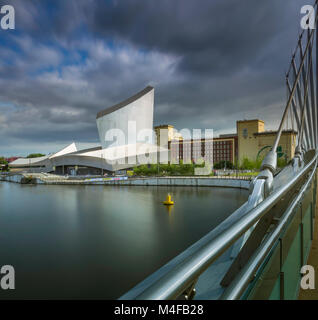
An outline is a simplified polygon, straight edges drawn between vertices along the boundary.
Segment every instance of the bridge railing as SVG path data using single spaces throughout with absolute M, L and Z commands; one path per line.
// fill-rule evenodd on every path
M 313 209 L 317 201 L 312 197 L 310 201 L 304 201 L 313 188 L 313 181 L 317 166 L 318 134 L 318 113 L 317 109 L 318 99 L 318 65 L 317 61 L 318 43 L 318 37 L 315 29 L 309 29 L 301 33 L 286 76 L 288 95 L 286 106 L 272 147 L 262 162 L 261 171 L 251 183 L 249 200 L 215 229 L 165 266 L 146 279 L 121 298 L 124 299 L 178 299 L 182 297 L 189 299 L 194 297 L 196 284 L 200 282 L 200 277 L 213 266 L 217 259 L 223 255 L 231 247 L 236 250 L 235 258 L 220 283 L 225 289 L 221 298 L 226 299 L 232 299 L 258 297 L 260 290 L 256 289 L 266 286 L 263 277 L 256 277 L 250 282 L 255 273 L 265 275 L 268 270 L 279 270 L 279 279 L 273 278 L 274 288 L 278 290 L 280 299 L 285 297 L 284 289 L 287 285 L 298 284 L 299 277 L 295 277 L 284 283 L 285 278 L 295 273 L 299 275 L 299 260 L 295 265 L 288 260 L 290 256 L 294 256 L 298 254 L 301 258 L 300 263 L 304 261 L 305 242 L 308 249 L 308 232 L 304 231 L 309 222 L 312 226 Z M 298 131 L 297 144 L 294 157 L 288 167 L 277 175 L 277 149 L 289 115 L 291 117 L 292 127 L 295 123 Z M 296 239 L 301 239 L 301 245 L 297 247 L 294 243 L 298 243 Z M 288 265 L 296 268 L 293 272 L 288 269 Z M 314 56 L 315 36 L 316 34 L 316 55 Z M 316 80 L 314 76 L 314 66 L 316 66 Z M 287 230 L 297 230 L 296 234 Z M 317 12 L 317 0 L 314 6 Z M 314 21 L 317 25 L 317 13 Z M 309 209 L 310 215 L 305 214 Z M 315 13 L 314 9 L 311 14 Z M 271 268 L 267 267 L 272 264 Z
M 296 174 L 286 183 L 260 203 L 254 208 L 245 213 L 242 217 L 233 223 L 229 223 L 216 235 L 209 241 L 205 241 L 201 240 L 195 244 L 195 249 L 188 255 L 181 256 L 175 264 L 171 267 L 164 267 L 147 279 L 141 284 L 122 297 L 122 299 L 148 299 L 153 300 L 185 298 L 193 298 L 195 285 L 201 275 L 228 249 L 243 235 L 265 215 L 295 188 L 309 175 L 309 179 L 307 181 L 298 197 L 294 200 L 293 204 L 296 205 L 300 200 L 312 179 L 317 166 L 317 154 L 314 154 L 313 158 Z M 238 298 L 248 283 L 248 276 L 245 282 L 239 281 L 238 285 L 233 288 L 229 287 L 226 291 L 224 298 Z M 286 227 L 285 219 L 281 219 L 280 227 Z M 275 245 L 274 240 L 267 249 L 272 249 Z M 257 260 L 252 258 L 251 262 L 253 267 Z M 267 252 L 262 251 L 262 257 L 265 258 Z M 290 216 L 288 209 L 285 214 Z M 239 291 L 239 294 L 233 293 Z M 255 267 L 259 266 L 256 263 Z
M 224 292 L 221 298 L 229 300 L 236 299 L 274 299 L 278 300 L 289 299 L 297 299 L 299 288 L 301 267 L 306 263 L 309 253 L 314 230 L 314 222 L 316 206 L 317 172 L 316 167 L 310 173 L 304 184 L 279 220 L 274 230 L 264 240 Z

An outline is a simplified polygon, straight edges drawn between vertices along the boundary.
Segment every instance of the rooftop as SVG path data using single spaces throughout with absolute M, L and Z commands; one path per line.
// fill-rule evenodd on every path
M 252 119 L 250 120 L 238 120 L 237 123 L 240 123 L 245 122 L 243 123 L 248 122 L 253 122 L 257 121 L 263 123 L 264 123 L 264 121 L 259 119 Z
M 100 118 L 104 116 L 120 109 L 128 105 L 137 100 L 148 93 L 152 90 L 155 89 L 151 86 L 147 86 L 146 88 L 134 95 L 127 99 L 123 101 L 104 110 L 97 113 L 96 119 Z
M 220 133 L 219 138 L 224 138 L 237 137 L 237 133 L 231 133 L 229 134 L 221 134 Z
M 258 136 L 261 135 L 273 135 L 277 134 L 277 131 L 269 130 L 270 131 L 265 131 L 257 133 L 255 133 L 253 134 Z M 282 134 L 297 134 L 297 131 L 290 129 L 288 130 L 284 130 L 283 129 Z
M 159 125 L 154 127 L 155 129 L 160 128 L 174 128 L 174 126 L 173 125 L 165 124 L 161 124 L 163 125 Z

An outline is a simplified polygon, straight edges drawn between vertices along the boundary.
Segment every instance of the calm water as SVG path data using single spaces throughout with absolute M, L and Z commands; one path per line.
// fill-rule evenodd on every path
M 70 186 L 24 186 L 17 184 L 0 182 L 0 266 L 7 264 L 14 265 L 16 273 L 16 290 L 6 291 L 0 289 L 0 298 L 42 299 L 89 298 L 117 298 L 215 227 L 247 199 L 247 191 L 237 189 L 217 188 L 163 187 Z M 175 203 L 170 213 L 162 203 L 166 196 L 169 191 Z

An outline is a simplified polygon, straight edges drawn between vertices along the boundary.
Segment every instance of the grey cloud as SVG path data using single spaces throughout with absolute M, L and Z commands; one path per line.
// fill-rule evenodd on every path
M 269 127 L 275 127 L 281 114 L 285 99 L 284 75 L 299 31 L 300 7 L 306 3 L 302 0 L 269 0 L 265 1 L 245 0 L 238 1 L 232 0 L 131 0 L 119 1 L 85 0 L 53 1 L 11 0 L 12 4 L 16 7 L 18 32 L 14 32 L 6 37 L 10 46 L 0 46 L 0 103 L 10 103 L 16 107 L 4 112 L 3 117 L 12 124 L 10 129 L 0 121 L 0 135 L 15 143 L 19 140 L 42 144 L 46 142 L 52 146 L 52 142 L 60 143 L 72 140 L 93 142 L 97 140 L 95 121 L 96 112 L 122 100 L 149 84 L 154 85 L 156 90 L 155 103 L 155 124 L 170 123 L 179 128 L 201 128 L 210 127 L 219 132 L 235 130 L 235 120 L 257 116 L 269 122 Z M 7 148 L 0 141 L 0 153 Z M 9 2 L 0 0 L 0 5 Z

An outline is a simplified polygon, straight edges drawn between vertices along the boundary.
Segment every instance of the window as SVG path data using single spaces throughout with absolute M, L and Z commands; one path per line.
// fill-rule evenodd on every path
M 247 128 L 244 128 L 243 131 L 243 137 L 246 139 L 248 136 L 248 132 Z

